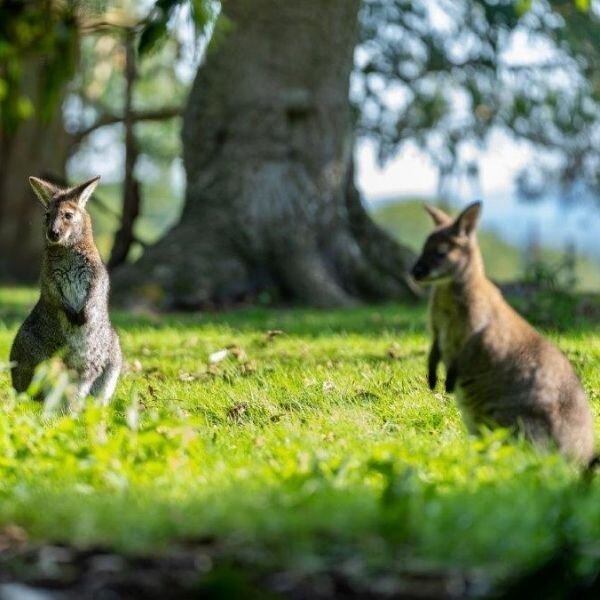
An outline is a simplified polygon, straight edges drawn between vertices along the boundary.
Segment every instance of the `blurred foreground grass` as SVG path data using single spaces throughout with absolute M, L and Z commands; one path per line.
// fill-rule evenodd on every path
M 473 440 L 465 432 L 452 397 L 426 389 L 424 370 L 427 341 L 424 306 L 391 306 L 334 311 L 249 309 L 223 314 L 147 316 L 115 315 L 128 363 L 112 407 L 103 410 L 91 403 L 81 414 L 44 416 L 42 405 L 13 396 L 6 367 L 0 373 L 0 526 L 19 525 L 30 539 L 112 547 L 125 552 L 156 550 L 186 539 L 222 539 L 228 552 L 262 568 L 288 568 L 300 573 L 315 573 L 349 563 L 356 577 L 370 577 L 412 566 L 419 569 L 447 567 L 481 570 L 492 578 L 516 571 L 544 558 L 565 534 L 584 546 L 600 539 L 600 481 L 582 494 L 574 469 L 555 454 L 539 456 L 524 442 L 507 440 L 503 431 Z M 552 334 L 573 361 L 592 400 L 597 418 L 600 407 L 600 344 L 595 323 L 572 313 L 574 303 L 563 300 L 545 307 L 558 333 Z M 30 290 L 0 289 L 0 361 L 6 361 L 12 336 L 36 295 Z

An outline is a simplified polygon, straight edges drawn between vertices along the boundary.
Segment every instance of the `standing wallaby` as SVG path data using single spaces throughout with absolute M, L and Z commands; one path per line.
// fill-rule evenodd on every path
M 38 302 L 17 333 L 10 354 L 13 386 L 17 392 L 24 392 L 31 382 L 35 368 L 58 352 L 62 352 L 67 366 L 77 374 L 77 398 L 82 399 L 91 394 L 100 397 L 106 404 L 113 395 L 122 365 L 122 356 L 118 337 L 111 325 L 108 310 L 109 277 L 94 242 L 90 217 L 85 207 L 97 184 L 99 176 L 70 189 L 61 189 L 42 179 L 30 177 L 30 184 L 45 209 L 45 246 L 41 275 L 41 294 Z
M 497 288 L 487 279 L 475 232 L 481 209 L 481 202 L 468 206 L 455 220 L 436 207 L 425 206 L 436 226 L 426 241 L 421 255 L 412 269 L 413 279 L 433 286 L 430 304 L 430 316 L 433 339 L 428 362 L 428 380 L 431 390 L 436 387 L 438 362 L 442 361 L 446 368 L 446 391 L 454 392 L 468 430 L 473 432 L 481 425 L 497 425 L 519 430 L 537 445 L 544 447 L 554 442 L 564 454 L 584 464 L 592 459 L 594 444 L 593 421 L 585 393 L 567 358 L 508 305 Z

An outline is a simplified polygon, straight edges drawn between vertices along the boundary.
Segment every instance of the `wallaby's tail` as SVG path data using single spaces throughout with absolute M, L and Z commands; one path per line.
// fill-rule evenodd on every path
M 582 477 L 585 483 L 590 483 L 600 465 L 600 453 L 596 453 L 590 460 L 587 465 L 586 465 L 582 474 Z
M 593 470 L 600 466 L 600 454 L 598 453 L 592 457 L 587 466 L 588 471 L 589 470 Z

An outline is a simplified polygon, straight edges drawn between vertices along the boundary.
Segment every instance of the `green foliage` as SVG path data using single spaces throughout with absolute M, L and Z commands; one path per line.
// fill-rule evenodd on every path
M 294 573 L 316 573 L 351 560 L 357 578 L 376 579 L 399 568 L 471 567 L 493 579 L 541 560 L 561 540 L 560 520 L 578 485 L 576 471 L 555 454 L 538 455 L 526 444 L 497 431 L 476 440 L 466 436 L 453 398 L 426 388 L 424 367 L 427 344 L 424 308 L 391 306 L 324 312 L 313 310 L 246 310 L 233 313 L 137 317 L 115 314 L 128 363 L 113 406 L 105 410 L 91 402 L 80 414 L 45 413 L 43 405 L 11 396 L 6 369 L 0 372 L 0 463 L 0 524 L 18 523 L 31 538 L 135 550 L 160 548 L 180 540 L 216 535 L 226 552 L 267 568 L 288 568 Z M 600 353 L 590 321 L 576 326 L 566 313 L 558 315 L 567 331 L 557 340 L 581 373 L 598 414 Z M 569 522 L 569 536 L 583 546 L 600 535 L 600 483 L 578 495 Z M 25 290 L 0 290 L 0 356 L 6 356 L 15 328 L 35 294 Z
M 60 107 L 66 84 L 74 75 L 77 65 L 81 12 L 91 15 L 103 8 L 103 2 L 87 2 L 84 7 L 79 1 L 57 2 L 50 0 L 5 0 L 0 5 L 0 114 L 2 131 L 11 132 L 24 120 L 36 113 L 41 120 L 50 119 Z M 34 82 L 37 73 L 39 80 Z
M 529 141 L 547 153 L 540 164 L 524 172 L 520 182 L 525 192 L 532 194 L 546 191 L 550 182 L 569 183 L 577 179 L 600 186 L 598 144 L 600 92 L 600 9 L 580 0 L 531 1 L 461 0 L 456 2 L 413 0 L 364 0 L 361 16 L 362 38 L 355 89 L 355 100 L 360 106 L 359 131 L 376 139 L 381 160 L 386 160 L 409 140 L 429 154 L 442 173 L 476 171 L 477 165 L 470 159 L 468 149 L 486 144 L 491 130 L 501 130 L 516 138 Z M 521 48 L 527 38 L 528 51 L 511 58 L 515 42 Z
M 206 26 L 213 21 L 218 7 L 218 2 L 211 0 L 156 0 L 154 5 L 143 25 L 139 39 L 138 50 L 140 54 L 145 54 L 155 49 L 166 40 L 169 26 L 178 12 L 185 8 L 189 9 L 190 19 L 194 27 L 196 35 L 200 35 Z

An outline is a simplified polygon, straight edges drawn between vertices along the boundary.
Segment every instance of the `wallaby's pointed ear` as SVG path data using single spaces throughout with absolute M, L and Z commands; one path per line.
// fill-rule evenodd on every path
M 100 176 L 95 177 L 68 190 L 68 194 L 79 204 L 81 208 L 84 208 L 97 186 Z
M 34 192 L 44 207 L 47 207 L 51 198 L 59 191 L 59 188 L 49 182 L 39 178 L 31 176 L 29 179 L 30 184 Z
M 455 221 L 454 227 L 459 235 L 468 236 L 472 234 L 475 230 L 480 216 L 482 204 L 479 200 L 466 207 L 458 216 Z
M 442 210 L 434 206 L 428 204 L 424 204 L 424 207 L 433 220 L 433 221 L 436 226 L 440 226 L 449 224 L 452 220 L 450 216 Z

